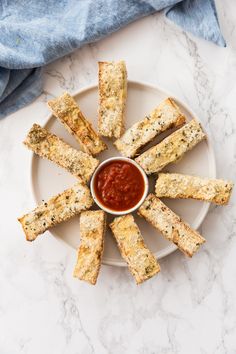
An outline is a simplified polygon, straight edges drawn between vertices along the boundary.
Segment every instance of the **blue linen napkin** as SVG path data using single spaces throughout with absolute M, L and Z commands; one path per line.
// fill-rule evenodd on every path
M 214 0 L 78 0 L 0 0 L 0 118 L 4 117 L 29 103 L 42 93 L 42 67 L 47 64 L 75 50 L 85 44 L 96 41 L 121 28 L 131 22 L 165 8 L 166 16 L 187 31 L 221 46 L 225 46 L 225 42 L 220 32 Z

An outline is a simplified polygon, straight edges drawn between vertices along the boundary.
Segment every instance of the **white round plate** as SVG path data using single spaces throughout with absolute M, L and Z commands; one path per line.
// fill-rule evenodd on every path
M 31 169 L 33 194 L 36 202 L 38 204 L 52 196 L 68 188 L 76 182 L 76 179 L 64 170 L 58 167 L 53 163 L 45 159 L 40 158 L 36 155 L 32 153 L 32 162 Z M 142 119 L 164 99 L 172 95 L 165 92 L 161 89 L 144 83 L 128 81 L 128 93 L 126 115 L 126 127 L 128 128 L 137 121 Z M 172 164 L 165 169 L 167 171 L 183 173 L 215 178 L 215 161 L 213 151 L 209 141 L 203 141 L 191 151 L 187 153 L 181 161 L 176 164 Z M 167 199 L 163 201 L 175 212 L 179 215 L 195 229 L 199 228 L 206 215 L 209 208 L 209 204 L 204 202 L 192 200 L 170 200 Z M 141 230 L 143 236 L 147 245 L 156 256 L 159 259 L 167 255 L 176 250 L 176 246 L 166 240 L 150 225 L 146 221 L 135 215 L 136 221 Z M 86 117 L 90 120 L 95 128 L 97 127 L 98 93 L 97 85 L 94 85 L 78 92 L 74 97 L 79 104 Z M 69 245 L 75 249 L 79 247 L 79 216 L 74 218 L 51 229 L 50 231 L 55 237 Z M 106 234 L 105 247 L 102 263 L 106 264 L 120 266 L 125 266 L 126 264 L 121 257 L 108 226 Z M 50 115 L 45 125 L 46 128 L 60 137 L 75 148 L 79 149 L 79 146 L 75 139 L 67 132 L 63 126 L 54 116 Z M 113 145 L 111 141 L 104 139 L 108 146 L 108 150 L 99 155 L 99 160 L 102 161 L 110 157 L 120 155 Z M 187 106 L 174 97 L 176 101 L 189 120 L 196 116 Z M 150 144 L 144 150 L 160 141 L 166 134 L 162 134 Z M 154 178 L 150 176 L 150 191 L 153 190 L 154 182 Z M 115 217 L 108 214 L 108 224 Z

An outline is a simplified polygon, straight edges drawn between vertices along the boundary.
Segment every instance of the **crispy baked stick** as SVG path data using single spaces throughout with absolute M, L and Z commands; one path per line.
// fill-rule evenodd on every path
M 76 103 L 73 97 L 68 94 L 69 93 L 64 93 L 63 95 L 55 99 L 48 102 L 48 105 L 52 112 L 61 122 L 65 127 L 75 138 L 79 143 L 84 152 L 94 155 L 98 154 L 107 148 L 106 144 L 100 138 L 93 128 L 91 124 L 84 116 L 79 107 Z
M 28 241 L 34 241 L 38 235 L 43 233 L 50 228 L 60 223 L 69 219 L 78 214 L 82 211 L 90 208 L 93 203 L 93 200 L 90 194 L 89 188 L 84 184 L 78 181 L 73 187 L 68 189 L 61 193 L 49 199 L 47 202 L 43 203 L 37 207 L 31 212 L 18 219 L 21 224 L 25 234 Z
M 219 205 L 226 205 L 228 202 L 232 191 L 233 185 L 231 182 L 218 179 L 211 179 L 203 178 L 196 176 L 192 176 L 180 174 L 172 173 L 159 173 L 157 181 L 156 180 L 155 191 L 157 197 L 178 198 L 190 198 L 205 201 L 212 202 Z
M 77 178 L 83 181 L 88 182 L 95 169 L 98 165 L 99 161 L 88 154 L 77 150 L 71 147 L 71 146 L 55 135 L 50 133 L 44 128 L 37 124 L 34 124 L 27 136 L 24 143 L 27 147 L 40 156 L 46 158 L 51 161 L 55 163 L 66 170 Z
M 81 213 L 80 220 L 80 238 L 81 242 L 78 250 L 78 254 L 77 261 L 74 271 L 74 276 L 81 280 L 85 280 L 95 286 L 100 269 L 104 243 L 104 238 L 106 223 L 106 219 L 105 212 L 101 210 L 96 211 L 85 211 Z
M 170 163 L 175 162 L 181 159 L 185 153 L 189 151 L 196 145 L 201 141 L 206 138 L 206 136 L 201 127 L 200 123 L 193 119 L 187 124 L 167 137 L 161 142 L 153 147 L 149 149 L 135 159 L 145 171 L 148 175 L 153 173 L 157 173 Z
M 136 156 L 141 148 L 153 140 L 157 136 L 168 129 L 182 125 L 186 120 L 185 116 L 181 112 L 179 108 L 172 98 L 167 98 L 156 108 L 148 115 L 142 120 L 136 123 L 131 127 L 122 135 L 120 139 L 116 140 L 114 144 L 119 151 L 120 151 L 122 155 L 127 157 L 132 158 Z
M 196 231 L 190 228 L 190 226 L 184 222 L 159 199 L 153 194 L 149 194 L 142 205 L 138 211 L 138 215 L 145 218 L 149 223 L 162 233 L 165 238 L 177 245 L 178 248 L 189 257 L 192 257 L 194 253 L 198 250 L 199 246 L 205 242 L 205 239 Z
M 99 62 L 99 110 L 98 125 L 99 133 L 104 136 L 111 138 L 112 137 L 119 138 L 124 130 L 124 113 L 126 101 L 127 93 L 127 75 L 125 63 L 123 60 L 118 62 Z
M 110 225 L 110 226 L 119 248 L 122 256 L 127 263 L 131 273 L 134 277 L 137 284 L 139 284 L 150 278 L 160 271 L 160 267 L 155 257 L 147 247 L 144 242 L 143 238 L 140 231 L 131 214 L 115 218 L 113 222 Z

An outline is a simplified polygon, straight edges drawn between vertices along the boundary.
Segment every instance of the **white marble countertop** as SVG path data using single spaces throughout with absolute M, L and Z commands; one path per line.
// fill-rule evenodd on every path
M 73 92 L 97 81 L 97 60 L 126 60 L 130 78 L 156 84 L 174 93 L 196 111 L 208 130 L 212 133 L 217 165 L 217 176 L 234 180 L 236 172 L 236 2 L 228 0 L 218 5 L 221 28 L 228 44 L 228 48 L 221 48 L 185 33 L 164 18 L 163 14 L 157 14 L 141 20 L 97 43 L 86 47 L 48 66 L 45 71 L 44 94 L 30 106 L 0 121 L 1 136 L 0 145 L 0 182 L 1 208 L 0 231 L 1 236 L 0 259 L 0 354 L 72 354 L 169 353 L 194 354 L 202 353 L 227 354 L 236 352 L 236 222 L 235 191 L 228 207 L 212 207 L 200 230 L 208 241 L 192 259 L 187 259 L 178 251 L 160 261 L 162 268 L 161 274 L 137 288 L 127 269 L 103 266 L 96 288 L 72 278 L 75 259 L 75 251 L 59 242 L 48 233 L 31 243 L 26 242 L 20 226 L 15 218 L 34 206 L 29 181 L 29 163 L 30 155 L 21 143 L 27 131 L 34 121 L 43 123 L 48 112 L 45 102 L 47 98 L 67 90 Z

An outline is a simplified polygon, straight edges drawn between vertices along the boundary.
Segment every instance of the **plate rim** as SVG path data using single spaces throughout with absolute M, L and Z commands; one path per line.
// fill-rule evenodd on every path
M 199 119 L 197 114 L 184 102 L 171 92 L 161 87 L 162 86 L 152 84 L 145 81 L 133 80 L 127 80 L 128 84 L 130 84 L 149 87 L 147 88 L 151 89 L 158 90 L 165 94 L 167 97 L 171 97 L 179 104 L 185 108 L 190 114 L 193 117 L 202 124 L 201 120 Z M 206 142 L 208 146 L 210 171 L 212 171 L 212 175 L 211 178 L 216 178 L 216 161 L 212 142 L 211 133 L 207 132 L 207 137 Z M 30 160 L 30 179 L 31 191 L 33 196 L 33 200 L 38 203 L 35 190 L 33 174 L 34 174 L 34 169 L 35 153 L 30 151 L 31 155 Z M 154 253 L 155 257 L 159 260 L 169 255 L 178 249 L 176 245 L 170 243 L 170 245 L 163 250 Z M 102 264 L 123 267 L 127 267 L 126 262 L 122 260 L 118 261 L 112 258 L 107 257 L 106 259 L 102 258 Z M 99 84 L 95 83 L 78 90 L 71 95 L 74 97 L 84 93 L 87 91 L 97 88 Z M 201 218 L 199 224 L 196 228 L 197 230 L 201 226 L 209 211 L 210 203 L 204 202 L 204 207 Z M 51 228 L 46 232 L 48 232 L 58 241 L 66 245 L 76 251 L 76 250 L 65 241 L 56 235 L 56 234 Z M 53 113 L 49 113 L 42 125 L 44 127 L 48 124 L 49 120 L 53 117 Z M 205 130 L 204 127 L 203 125 L 203 130 Z

